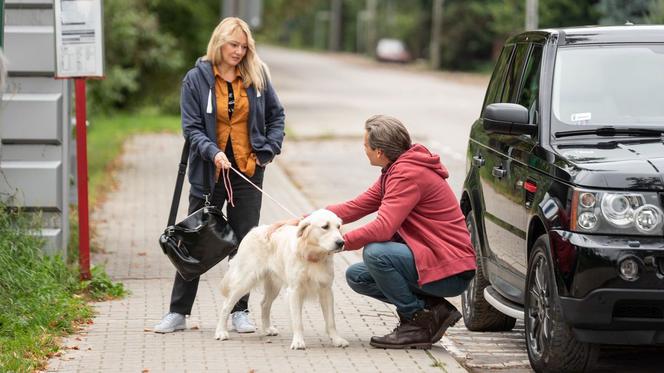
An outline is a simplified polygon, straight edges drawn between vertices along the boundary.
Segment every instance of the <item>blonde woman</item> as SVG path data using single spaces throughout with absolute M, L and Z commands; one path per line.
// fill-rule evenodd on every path
M 280 151 L 284 135 L 284 110 L 270 82 L 267 69 L 256 53 L 255 43 L 248 25 L 239 18 L 230 17 L 222 20 L 212 33 L 206 53 L 186 75 L 182 83 L 181 100 L 181 115 L 183 134 L 190 142 L 189 170 L 188 174 L 190 185 L 189 214 L 204 206 L 206 185 L 211 185 L 211 203 L 221 208 L 226 201 L 228 221 L 240 240 L 244 237 L 249 230 L 258 224 L 261 205 L 261 193 L 232 171 L 228 172 L 231 166 L 241 172 L 255 184 L 261 187 L 266 167 Z M 186 281 L 176 273 L 171 297 L 170 310 L 154 330 L 159 333 L 169 333 L 186 328 L 186 315 L 190 315 L 196 294 L 199 280 Z M 248 316 L 248 293 L 235 305 L 232 316 L 234 330 L 243 333 L 255 332 L 255 327 Z M 228 176 L 230 183 L 224 184 L 223 172 Z M 205 167 L 208 171 L 210 180 L 205 180 Z

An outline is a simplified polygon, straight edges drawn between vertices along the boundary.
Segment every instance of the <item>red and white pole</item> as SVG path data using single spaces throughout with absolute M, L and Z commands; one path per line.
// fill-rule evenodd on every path
M 78 213 L 79 223 L 79 256 L 80 276 L 82 280 L 88 280 L 91 278 L 90 265 L 90 249 L 89 226 L 88 193 L 88 173 L 87 150 L 86 117 L 86 89 L 85 78 L 75 78 L 76 130 L 77 160 Z

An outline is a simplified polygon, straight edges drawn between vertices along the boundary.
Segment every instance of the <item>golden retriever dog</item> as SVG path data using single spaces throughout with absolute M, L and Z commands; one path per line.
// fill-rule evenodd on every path
M 324 318 L 326 331 L 335 347 L 348 347 L 348 342 L 337 334 L 334 317 L 332 285 L 334 277 L 333 262 L 333 254 L 342 251 L 344 243 L 340 232 L 341 220 L 329 210 L 317 210 L 305 218 L 296 226 L 284 225 L 269 235 L 270 226 L 264 225 L 252 229 L 243 239 L 234 258 L 229 263 L 228 270 L 221 283 L 222 294 L 225 298 L 221 310 L 215 336 L 218 340 L 228 340 L 227 320 L 233 305 L 253 288 L 262 283 L 264 294 L 261 304 L 261 332 L 270 336 L 277 335 L 279 331 L 270 323 L 271 304 L 284 286 L 288 297 L 293 337 L 290 349 L 305 349 L 305 342 L 303 337 L 302 308 L 304 299 L 318 297 Z

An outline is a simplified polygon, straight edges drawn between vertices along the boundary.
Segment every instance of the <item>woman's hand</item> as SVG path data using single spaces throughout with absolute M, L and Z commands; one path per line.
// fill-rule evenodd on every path
M 223 170 L 228 170 L 231 166 L 231 164 L 227 157 L 224 153 L 220 151 L 215 155 L 214 162 L 217 169 L 218 170 L 225 169 Z

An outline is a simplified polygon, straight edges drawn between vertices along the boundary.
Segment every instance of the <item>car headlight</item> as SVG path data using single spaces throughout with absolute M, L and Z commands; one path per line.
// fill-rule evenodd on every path
M 572 199 L 572 217 L 570 227 L 573 231 L 609 234 L 630 234 L 663 235 L 662 229 L 664 216 L 658 194 L 653 192 L 616 192 L 581 190 L 575 190 Z

